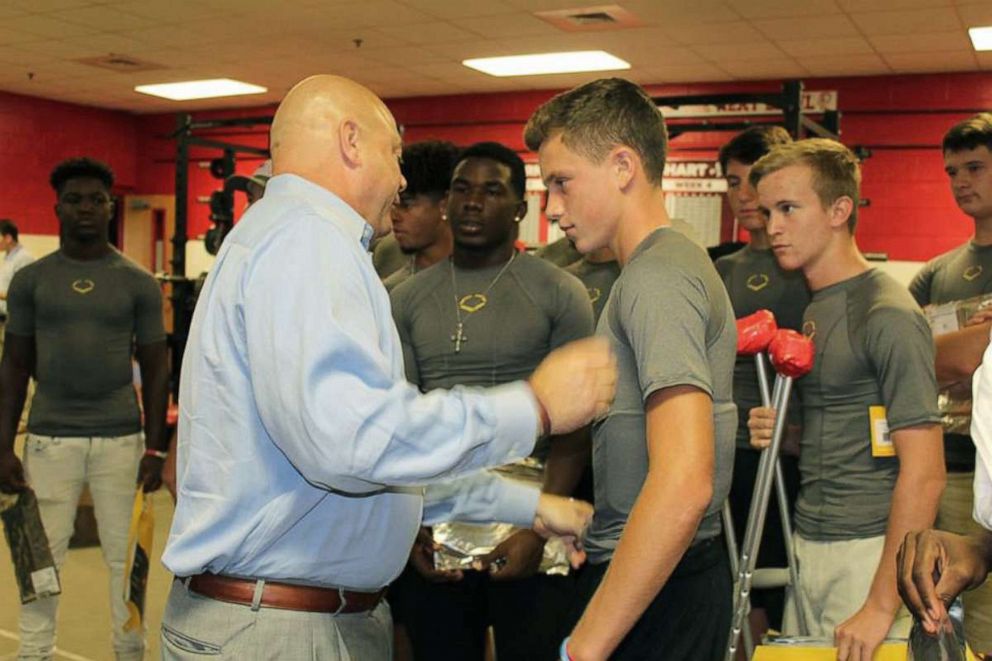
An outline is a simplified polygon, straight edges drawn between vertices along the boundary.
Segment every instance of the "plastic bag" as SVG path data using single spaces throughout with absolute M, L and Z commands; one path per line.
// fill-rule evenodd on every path
M 124 580 L 124 600 L 129 612 L 129 617 L 123 627 L 126 632 L 140 627 L 143 618 L 154 531 L 154 519 L 150 499 L 139 484 L 134 502 L 128 540 L 127 563 Z
M 44 597 L 60 594 L 61 590 L 59 577 L 41 519 L 36 496 L 32 490 L 28 489 L 16 495 L 2 497 L 0 501 L 0 517 L 3 521 L 5 537 L 10 548 L 21 603 L 25 604 Z
M 907 661 L 965 661 L 967 657 L 965 649 L 965 640 L 962 621 L 959 611 L 956 616 L 952 609 L 944 625 L 936 636 L 929 635 L 923 628 L 920 622 L 914 618 L 914 622 L 909 635 L 907 647 Z

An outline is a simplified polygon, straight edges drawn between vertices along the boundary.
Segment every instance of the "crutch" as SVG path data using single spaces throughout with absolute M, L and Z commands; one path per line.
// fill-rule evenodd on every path
M 775 330 L 774 319 L 770 312 L 762 311 L 739 321 L 739 350 L 755 355 L 763 403 L 772 406 L 776 411 L 771 444 L 761 454 L 741 556 L 739 561 L 732 623 L 725 658 L 730 661 L 734 660 L 749 605 L 749 597 L 772 485 L 777 482 L 780 512 L 789 564 L 789 576 L 794 589 L 798 582 L 798 574 L 791 542 L 791 524 L 788 520 L 788 510 L 781 467 L 778 456 L 786 420 L 786 412 L 794 378 L 804 375 L 811 369 L 814 352 L 812 342 L 796 332 L 787 330 Z M 772 393 L 769 398 L 767 372 L 762 353 L 762 345 L 765 341 L 778 375 Z M 797 607 L 800 629 L 806 631 L 801 612 Z

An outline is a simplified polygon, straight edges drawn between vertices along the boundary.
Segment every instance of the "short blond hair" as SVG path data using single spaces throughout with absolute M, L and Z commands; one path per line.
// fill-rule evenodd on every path
M 749 177 L 751 185 L 756 188 L 761 179 L 768 175 L 793 165 L 807 165 L 812 171 L 812 185 L 825 209 L 842 197 L 849 197 L 854 204 L 847 222 L 849 231 L 853 234 L 857 224 L 861 178 L 860 164 L 856 155 L 848 148 L 837 141 L 820 138 L 811 138 L 775 146 L 752 166 Z

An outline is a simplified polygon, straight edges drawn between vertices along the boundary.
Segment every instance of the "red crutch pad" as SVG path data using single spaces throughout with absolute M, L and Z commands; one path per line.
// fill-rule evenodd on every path
M 813 340 L 791 329 L 781 329 L 776 332 L 768 347 L 770 358 L 773 366 L 778 373 L 786 377 L 798 378 L 808 373 L 813 367 L 815 351 Z
M 745 317 L 740 318 L 736 320 L 738 339 L 738 346 L 737 351 L 739 355 L 753 355 L 765 351 L 778 329 L 774 314 L 766 308 Z

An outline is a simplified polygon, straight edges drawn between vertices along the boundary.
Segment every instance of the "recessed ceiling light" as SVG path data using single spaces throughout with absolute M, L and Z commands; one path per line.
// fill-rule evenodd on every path
M 982 27 L 974 27 L 969 29 L 969 34 L 976 51 L 988 51 L 992 50 L 992 26 L 986 26 Z
M 136 92 L 178 101 L 266 93 L 268 88 L 230 79 L 210 79 L 161 84 L 141 85 L 134 87 Z
M 499 57 L 470 59 L 462 62 L 463 65 L 490 75 L 501 77 L 585 72 L 630 69 L 631 64 L 604 51 L 576 51 L 572 52 L 547 53 Z

